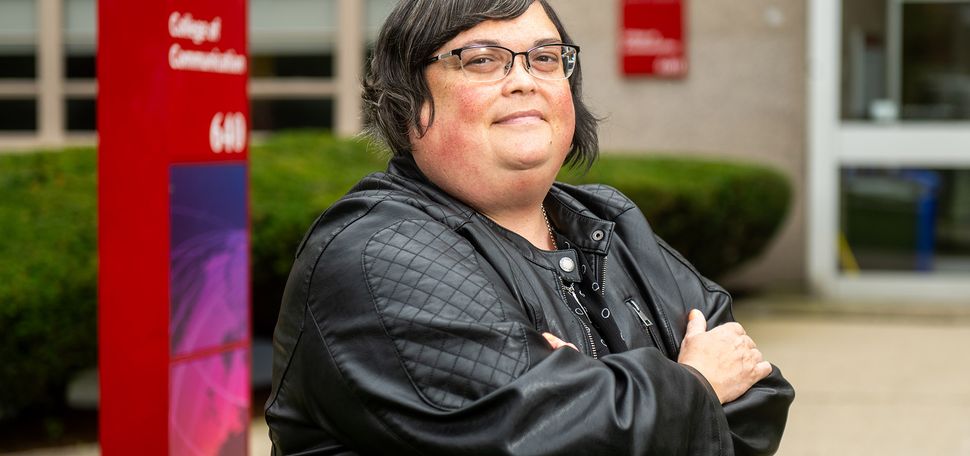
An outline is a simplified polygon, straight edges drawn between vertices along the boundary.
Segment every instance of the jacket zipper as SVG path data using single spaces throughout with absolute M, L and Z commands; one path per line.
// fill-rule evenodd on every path
M 567 294 L 572 297 L 575 302 L 582 311 L 587 321 L 592 322 L 585 307 L 582 305 L 577 296 L 573 285 L 571 283 L 568 287 L 561 281 L 564 295 Z M 591 356 L 595 359 L 597 359 L 598 355 L 595 343 L 591 333 L 591 329 L 589 325 L 581 319 L 579 319 L 580 322 L 584 327 L 591 352 Z
M 667 354 L 663 344 L 652 328 L 653 324 L 639 306 L 634 299 L 628 299 L 626 302 L 632 309 L 643 325 L 644 329 L 650 336 L 654 343 L 663 354 L 667 357 Z
M 604 255 L 602 259 L 602 263 L 600 279 L 601 279 L 600 290 L 600 294 L 605 297 L 606 273 L 607 275 L 607 256 Z

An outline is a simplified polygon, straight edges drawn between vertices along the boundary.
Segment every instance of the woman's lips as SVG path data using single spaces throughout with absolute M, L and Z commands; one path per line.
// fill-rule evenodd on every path
M 500 118 L 494 123 L 504 125 L 513 125 L 534 123 L 544 121 L 543 114 L 537 110 L 530 110 L 526 111 L 519 111 Z

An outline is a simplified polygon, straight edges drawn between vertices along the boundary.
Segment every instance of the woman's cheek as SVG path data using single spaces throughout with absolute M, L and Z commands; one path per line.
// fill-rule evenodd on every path
M 474 90 L 460 90 L 455 93 L 456 104 L 455 109 L 457 116 L 467 129 L 479 125 L 484 125 L 487 121 L 486 117 L 488 111 L 487 107 L 488 101 L 480 94 Z
M 561 123 L 562 121 L 561 130 L 558 135 L 567 140 L 567 147 L 572 144 L 572 140 L 575 130 L 576 121 L 575 106 L 572 99 L 571 93 L 567 91 L 565 96 L 557 98 L 556 105 L 557 112 L 562 112 Z

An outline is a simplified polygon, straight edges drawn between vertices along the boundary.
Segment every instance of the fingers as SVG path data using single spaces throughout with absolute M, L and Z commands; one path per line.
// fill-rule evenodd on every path
M 742 335 L 738 340 L 739 346 L 749 349 L 756 349 L 757 347 L 756 343 L 754 342 L 752 338 L 746 335 Z
M 751 355 L 754 360 L 759 363 L 765 360 L 764 359 L 762 352 L 756 348 L 752 348 L 751 351 Z
M 746 331 L 744 330 L 743 326 L 736 322 L 729 322 L 720 326 L 724 331 L 728 331 L 738 335 L 746 335 Z
M 566 342 L 554 335 L 548 332 L 545 332 L 541 334 L 547 341 L 549 343 L 553 350 L 557 349 L 561 347 L 568 347 L 578 351 L 578 350 L 574 344 Z
M 703 333 L 707 331 L 707 322 L 702 312 L 696 309 L 690 311 L 688 318 L 688 322 L 685 337 Z
M 558 348 L 563 345 L 564 345 L 564 341 L 560 339 L 552 334 L 545 331 L 542 335 L 550 345 L 554 349 Z
M 759 380 L 764 378 L 771 374 L 773 368 L 768 361 L 762 361 L 757 364 L 755 368 L 755 372 Z
M 747 355 L 748 362 L 753 364 L 753 368 L 750 370 L 750 374 L 753 378 L 752 384 L 770 375 L 773 369 L 772 365 L 764 359 L 764 357 L 761 351 L 755 348 L 750 350 Z

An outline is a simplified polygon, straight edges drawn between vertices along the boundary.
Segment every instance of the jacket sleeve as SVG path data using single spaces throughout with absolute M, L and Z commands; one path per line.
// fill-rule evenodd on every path
M 615 220 L 617 233 L 636 260 L 630 261 L 642 270 L 637 273 L 655 285 L 648 286 L 658 310 L 663 314 L 657 317 L 668 341 L 672 360 L 676 360 L 686 329 L 688 311 L 695 307 L 705 313 L 709 329 L 734 320 L 730 295 L 721 287 L 704 277 L 684 258 L 654 233 L 644 215 L 630 199 L 614 188 L 600 184 L 581 186 L 581 192 L 574 192 L 574 196 L 584 198 L 586 206 L 599 208 L 597 217 Z M 773 366 L 772 374 L 754 385 L 745 395 L 723 406 L 723 413 L 729 423 L 734 452 L 739 455 L 772 455 L 778 448 L 785 427 L 789 407 L 794 398 L 794 390 L 790 383 L 782 377 L 780 370 Z M 569 192 L 569 186 L 560 186 Z
M 319 226 L 301 253 L 288 284 L 275 343 L 273 392 L 266 411 L 276 452 L 287 455 L 322 446 L 312 435 L 327 435 L 358 452 L 370 454 L 615 454 L 732 454 L 727 421 L 710 386 L 695 371 L 664 358 L 657 350 L 639 349 L 594 360 L 567 347 L 552 351 L 508 292 L 488 279 L 487 266 L 466 239 L 438 221 L 397 215 L 390 217 L 362 217 L 344 226 Z
M 757 383 L 737 400 L 724 404 L 723 408 L 730 426 L 735 455 L 770 455 L 777 451 L 786 424 L 789 406 L 794 399 L 794 390 L 791 384 L 783 377 L 779 368 L 773 365 L 771 374 Z M 661 248 L 669 255 L 668 260 L 680 286 L 686 302 L 695 303 L 698 308 L 703 311 L 708 321 L 708 328 L 713 328 L 726 323 L 735 321 L 732 310 L 732 301 L 730 295 L 721 287 L 700 275 L 683 257 L 660 239 Z

